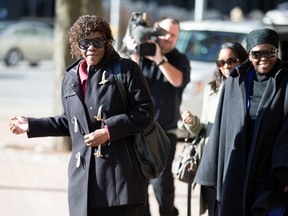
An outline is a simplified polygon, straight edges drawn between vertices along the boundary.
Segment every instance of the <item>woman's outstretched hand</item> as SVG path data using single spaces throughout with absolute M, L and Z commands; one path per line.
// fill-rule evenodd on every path
M 26 117 L 20 116 L 12 116 L 14 117 L 10 117 L 11 122 L 9 124 L 9 128 L 12 133 L 17 134 L 21 134 L 25 133 L 29 131 L 28 119 Z

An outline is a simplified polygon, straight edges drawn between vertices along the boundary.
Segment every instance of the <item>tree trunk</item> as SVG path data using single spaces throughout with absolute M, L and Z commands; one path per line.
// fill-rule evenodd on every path
M 102 9 L 101 0 L 56 0 L 55 10 L 54 37 L 54 55 L 53 59 L 54 71 L 54 84 L 55 82 L 54 91 L 54 111 L 56 115 L 62 113 L 63 113 L 63 109 L 61 99 L 61 87 L 63 76 L 67 67 L 74 61 L 71 57 L 70 52 L 70 48 L 65 40 L 65 35 L 67 31 L 79 17 L 80 15 L 89 14 L 96 14 L 102 15 Z M 63 151 L 67 151 L 71 150 L 71 142 L 70 138 L 64 137 L 55 138 L 53 146 L 55 150 Z

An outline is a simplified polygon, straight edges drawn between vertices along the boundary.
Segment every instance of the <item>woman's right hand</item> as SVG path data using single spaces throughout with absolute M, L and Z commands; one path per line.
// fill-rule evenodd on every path
M 184 121 L 185 124 L 189 124 L 190 125 L 194 124 L 194 120 L 195 118 L 193 114 L 189 111 L 184 111 L 181 116 L 183 121 Z
M 17 134 L 21 134 L 25 133 L 29 131 L 28 118 L 21 116 L 12 116 L 14 117 L 10 117 L 11 122 L 9 124 L 9 128 L 12 133 Z

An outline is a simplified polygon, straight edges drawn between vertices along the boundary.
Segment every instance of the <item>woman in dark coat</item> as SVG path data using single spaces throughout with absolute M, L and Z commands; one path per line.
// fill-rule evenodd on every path
M 99 17 L 86 15 L 79 18 L 67 33 L 67 39 L 71 46 L 71 55 L 77 57 L 83 56 L 78 60 L 67 70 L 62 85 L 62 97 L 64 113 L 55 117 L 41 118 L 11 117 L 10 130 L 16 134 L 27 133 L 29 137 L 58 136 L 71 136 L 72 142 L 72 153 L 68 169 L 69 183 L 68 187 L 69 209 L 71 216 L 117 215 L 134 216 L 138 215 L 138 207 L 146 202 L 147 197 L 147 181 L 142 175 L 133 150 L 132 135 L 147 127 L 153 119 L 153 106 L 147 85 L 138 65 L 131 60 L 121 58 L 112 47 L 113 39 L 108 23 Z M 129 108 L 127 111 L 113 74 L 114 66 L 117 61 L 120 65 L 122 79 L 126 87 Z
M 278 41 L 278 34 L 270 29 L 259 29 L 251 32 L 246 38 L 249 60 L 241 65 L 236 67 L 224 84 L 220 98 L 214 124 L 203 154 L 195 179 L 197 183 L 208 186 L 216 187 L 219 204 L 219 214 L 223 216 L 249 216 L 284 215 L 288 205 L 288 79 L 288 65 L 277 58 Z
M 209 139 L 209 134 L 213 125 L 217 108 L 219 98 L 224 83 L 230 74 L 230 71 L 237 65 L 242 63 L 248 59 L 248 55 L 244 47 L 240 43 L 234 42 L 224 42 L 220 47 L 218 51 L 218 59 L 216 62 L 217 67 L 213 74 L 214 79 L 206 85 L 204 89 L 204 94 L 202 110 L 201 121 L 197 115 L 193 115 L 191 111 L 184 111 L 181 116 L 183 120 L 185 129 L 189 131 L 193 135 L 202 136 L 197 148 L 199 160 L 201 160 L 203 149 L 205 145 Z M 215 188 L 209 187 L 204 187 L 200 185 L 199 206 L 199 214 L 202 215 L 208 210 L 208 216 L 214 216 L 216 206 L 216 192 Z

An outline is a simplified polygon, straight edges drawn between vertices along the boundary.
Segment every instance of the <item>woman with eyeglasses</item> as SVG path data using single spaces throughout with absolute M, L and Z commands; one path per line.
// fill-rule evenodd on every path
M 67 39 L 70 45 L 72 57 L 78 58 L 74 64 L 68 68 L 62 83 L 62 98 L 64 114 L 52 117 L 44 118 L 11 117 L 10 131 L 16 134 L 27 133 L 28 137 L 59 136 L 70 136 L 72 140 L 72 153 L 68 169 L 69 182 L 68 187 L 69 211 L 71 216 L 138 216 L 139 208 L 147 202 L 147 181 L 142 174 L 133 148 L 132 135 L 146 128 L 154 118 L 153 105 L 145 79 L 139 67 L 134 61 L 127 59 L 121 59 L 112 46 L 114 40 L 108 23 L 100 17 L 92 15 L 84 15 L 79 18 L 67 32 Z M 128 103 L 127 108 L 123 100 L 115 79 L 116 64 L 119 65 L 120 75 L 126 89 Z
M 182 114 L 182 119 L 184 123 L 185 128 L 193 135 L 200 135 L 200 131 L 202 138 L 198 148 L 200 160 L 205 143 L 208 141 L 208 137 L 212 127 L 218 103 L 220 93 L 224 82 L 229 75 L 231 70 L 236 66 L 248 59 L 247 53 L 241 44 L 234 42 L 226 42 L 219 47 L 218 54 L 218 59 L 216 62 L 217 67 L 213 74 L 214 79 L 205 87 L 204 92 L 202 115 L 200 120 L 198 116 L 194 115 L 189 111 L 184 111 Z M 216 207 L 216 194 L 215 188 L 209 187 L 200 187 L 200 215 L 204 214 L 208 209 L 208 215 L 213 216 Z
M 287 215 L 288 201 L 288 64 L 280 60 L 277 55 L 279 40 L 277 32 L 269 28 L 253 30 L 246 37 L 246 50 L 249 55 L 249 60 L 234 68 L 224 85 L 220 97 L 213 127 L 203 153 L 201 162 L 196 173 L 195 181 L 200 184 L 216 188 L 219 205 L 219 215 L 224 216 L 282 216 Z

